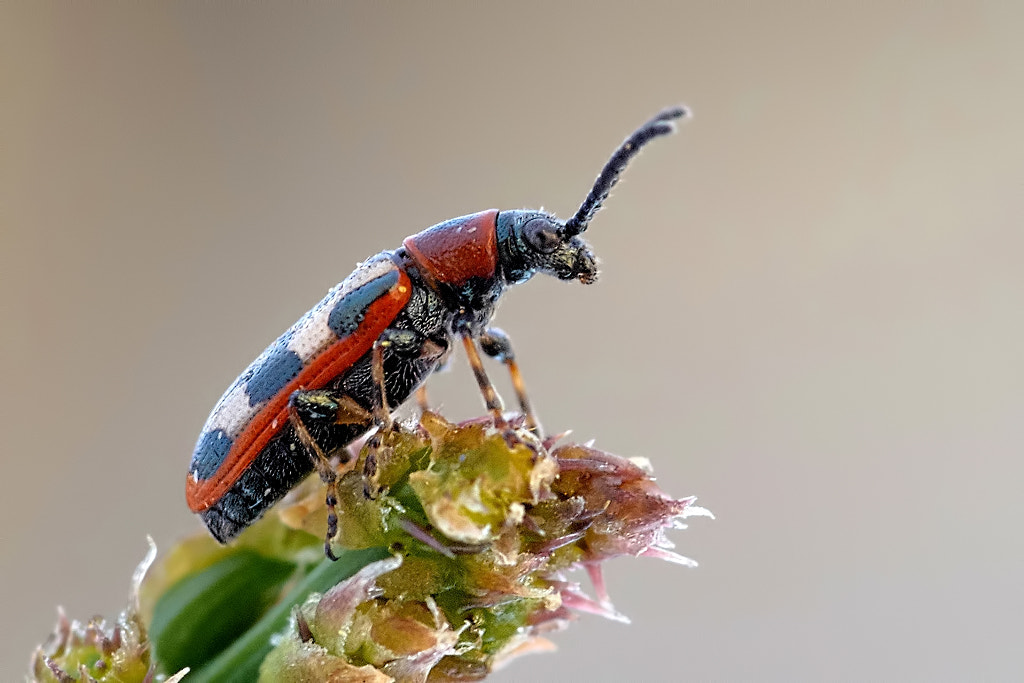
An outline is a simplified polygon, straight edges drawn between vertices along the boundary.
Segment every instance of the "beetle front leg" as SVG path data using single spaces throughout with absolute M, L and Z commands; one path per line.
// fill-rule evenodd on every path
M 510 426 L 504 417 L 504 408 L 501 399 L 486 373 L 479 353 L 476 348 L 476 341 L 470 333 L 465 332 L 460 334 L 472 370 L 484 399 L 486 407 L 491 413 L 496 427 L 505 434 L 506 438 L 513 433 Z
M 523 414 L 525 418 L 525 426 L 533 433 L 541 437 L 542 431 L 540 425 L 530 401 L 514 354 L 509 336 L 499 328 L 494 327 L 486 329 L 480 340 L 481 349 L 489 356 L 503 363 L 507 368 Z

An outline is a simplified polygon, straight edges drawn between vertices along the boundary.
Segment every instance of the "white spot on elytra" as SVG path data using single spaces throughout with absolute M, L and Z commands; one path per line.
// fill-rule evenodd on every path
M 337 286 L 331 290 L 325 298 L 314 308 L 295 324 L 289 332 L 288 348 L 298 356 L 304 365 L 308 365 L 312 360 L 337 339 L 328 326 L 328 319 L 334 304 L 341 296 L 341 287 Z
M 320 302 L 289 330 L 288 348 L 300 358 L 304 365 L 308 365 L 320 354 L 336 341 L 337 337 L 328 325 L 329 316 L 337 303 L 356 289 L 394 270 L 396 267 L 389 259 L 370 262 L 362 262 L 347 279 L 333 288 L 324 299 Z
M 256 414 L 261 406 L 250 406 L 248 394 L 243 383 L 237 380 L 235 384 L 224 394 L 212 412 L 204 428 L 204 432 L 209 432 L 220 429 L 232 439 L 236 437 Z

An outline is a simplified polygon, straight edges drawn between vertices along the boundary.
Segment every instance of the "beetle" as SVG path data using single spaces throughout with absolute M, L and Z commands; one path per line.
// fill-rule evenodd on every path
M 489 325 L 501 296 L 509 286 L 527 281 L 537 272 L 589 284 L 598 278 L 597 259 L 581 236 L 632 158 L 651 140 L 674 131 L 674 121 L 689 114 L 683 106 L 663 110 L 632 133 L 612 155 L 574 216 L 564 222 L 544 211 L 494 209 L 447 220 L 406 238 L 400 248 L 369 257 L 261 354 L 229 387 L 206 420 L 194 450 L 186 481 L 186 499 L 191 510 L 200 515 L 213 536 L 223 544 L 236 536 L 315 469 L 327 485 L 328 527 L 324 553 L 334 560 L 330 545 L 337 529 L 336 478 L 354 466 L 354 458 L 345 447 L 375 427 L 390 429 L 389 407 L 403 403 L 446 360 L 457 337 L 462 341 L 486 405 L 498 427 L 507 430 L 501 400 L 488 379 L 476 346 L 509 366 L 527 425 L 536 431 L 538 425 L 527 400 L 507 336 Z M 380 439 L 378 430 L 364 463 L 364 476 L 373 478 Z

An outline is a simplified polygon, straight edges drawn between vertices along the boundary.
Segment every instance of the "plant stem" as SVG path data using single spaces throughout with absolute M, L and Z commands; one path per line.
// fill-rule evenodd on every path
M 322 593 L 348 578 L 370 563 L 388 556 L 387 548 L 371 548 L 362 550 L 343 551 L 336 562 L 325 560 L 317 566 L 298 583 L 281 601 L 274 606 L 251 628 L 228 648 L 202 668 L 189 674 L 187 678 L 188 683 L 250 683 L 258 679 L 259 667 L 271 648 L 271 637 L 285 629 L 293 607 L 302 603 L 312 592 Z

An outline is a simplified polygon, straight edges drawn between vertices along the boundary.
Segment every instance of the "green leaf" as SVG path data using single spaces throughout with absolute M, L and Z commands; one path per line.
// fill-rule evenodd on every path
M 168 589 L 156 604 L 150 630 L 156 659 L 165 671 L 173 672 L 185 667 L 198 668 L 220 653 L 256 623 L 279 595 L 284 582 L 295 572 L 296 565 L 282 560 L 269 558 L 249 549 L 239 549 L 204 569 L 188 575 Z
M 304 602 L 311 593 L 322 593 L 353 575 L 363 567 L 390 554 L 385 548 L 373 548 L 362 550 L 349 550 L 338 553 L 339 561 L 324 560 L 302 579 L 251 628 L 214 659 L 198 670 L 194 669 L 188 676 L 188 683 L 250 683 L 257 680 L 260 665 L 272 648 L 270 637 L 285 630 L 294 607 Z

